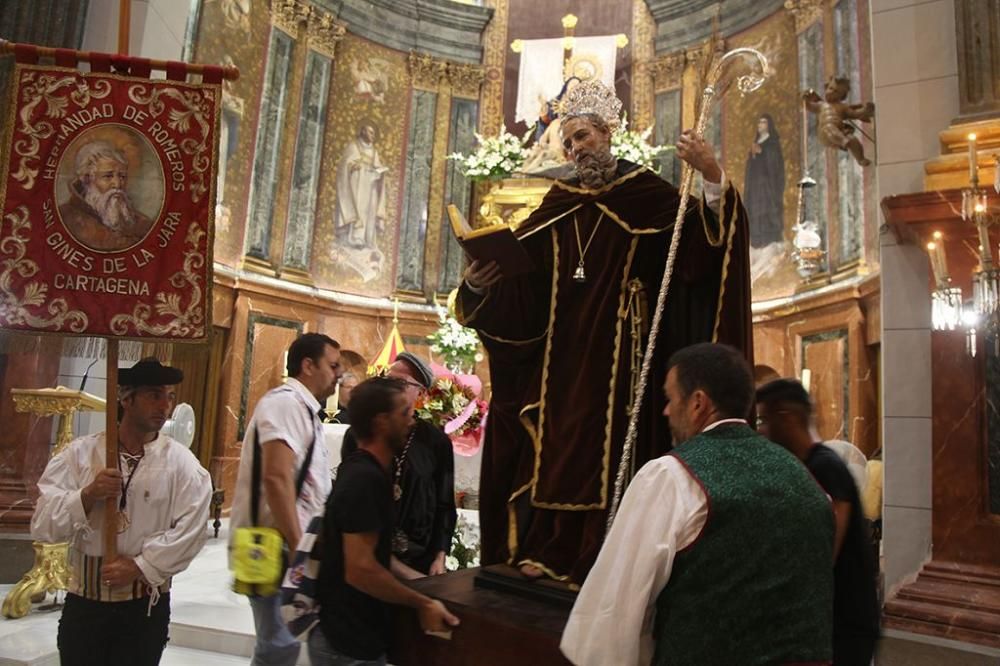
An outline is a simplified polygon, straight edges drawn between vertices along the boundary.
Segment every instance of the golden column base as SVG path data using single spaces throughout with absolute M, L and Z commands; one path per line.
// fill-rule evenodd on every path
M 31 604 L 41 602 L 47 594 L 68 588 L 69 572 L 67 561 L 68 543 L 49 544 L 35 541 L 33 545 L 35 552 L 34 565 L 5 597 L 2 607 L 2 615 L 13 619 L 25 616 L 31 609 Z M 72 439 L 72 416 L 77 411 L 104 411 L 106 404 L 105 400 L 84 392 L 58 387 L 53 389 L 15 389 L 11 391 L 17 412 L 29 412 L 38 416 L 59 416 L 59 432 L 53 454 L 58 454 Z
M 27 615 L 33 603 L 42 602 L 47 594 L 68 588 L 70 573 L 67 561 L 68 543 L 50 544 L 35 541 L 33 545 L 35 553 L 35 564 L 8 594 L 4 600 L 1 613 L 8 618 L 15 619 Z

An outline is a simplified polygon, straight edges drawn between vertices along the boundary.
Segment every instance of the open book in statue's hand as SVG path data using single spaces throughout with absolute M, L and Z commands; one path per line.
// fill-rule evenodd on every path
M 473 259 L 486 263 L 493 260 L 497 263 L 504 279 L 530 272 L 534 267 L 531 259 L 522 245 L 508 225 L 493 225 L 476 229 L 472 229 L 465 217 L 454 204 L 449 204 L 447 209 L 453 233 L 465 252 Z

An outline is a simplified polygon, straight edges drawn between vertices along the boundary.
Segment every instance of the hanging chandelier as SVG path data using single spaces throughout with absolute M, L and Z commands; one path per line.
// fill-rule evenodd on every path
M 977 255 L 980 264 L 972 271 L 972 302 L 965 302 L 961 288 L 952 285 L 945 250 L 945 240 L 941 231 L 933 231 L 933 239 L 926 244 L 934 279 L 935 288 L 932 292 L 932 325 L 935 330 L 948 330 L 965 329 L 969 354 L 976 355 L 977 332 L 982 334 L 1000 347 L 1000 272 L 995 261 L 989 234 L 989 227 L 1000 224 L 1000 212 L 988 210 L 987 189 L 980 186 L 975 134 L 968 134 L 970 182 L 969 187 L 962 189 L 961 219 L 975 227 L 978 242 Z M 1000 158 L 996 156 L 994 190 L 1000 194 Z

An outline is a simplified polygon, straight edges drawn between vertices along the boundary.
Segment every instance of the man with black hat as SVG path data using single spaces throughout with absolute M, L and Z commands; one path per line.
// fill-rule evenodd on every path
M 386 374 L 401 380 L 406 384 L 406 397 L 413 417 L 411 427 L 402 451 L 395 457 L 392 469 L 392 483 L 396 512 L 396 523 L 392 543 L 393 557 L 390 568 L 398 577 L 410 579 L 428 575 L 445 573 L 445 559 L 450 549 L 457 518 L 454 493 L 454 456 L 451 441 L 443 431 L 432 424 L 416 417 L 415 408 L 418 401 L 434 384 L 434 373 L 425 360 L 405 350 L 398 354 Z M 348 429 L 342 448 L 342 459 L 357 448 L 355 433 Z
M 38 483 L 40 495 L 31 525 L 33 539 L 48 542 L 70 541 L 69 560 L 72 575 L 58 631 L 58 646 L 62 665 L 157 664 L 168 639 L 170 578 L 187 568 L 205 541 L 211 494 L 210 476 L 189 449 L 160 431 L 172 411 L 176 397 L 174 386 L 183 380 L 182 370 L 162 365 L 154 358 L 147 358 L 119 372 L 119 455 L 114 468 L 106 463 L 104 432 L 77 438 L 51 459 Z M 117 557 L 110 562 L 103 559 L 102 536 L 107 498 L 117 498 Z

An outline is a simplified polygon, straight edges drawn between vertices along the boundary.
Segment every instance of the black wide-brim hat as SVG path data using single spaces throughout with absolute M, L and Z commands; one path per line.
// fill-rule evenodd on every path
M 141 360 L 130 368 L 119 369 L 118 376 L 118 385 L 123 386 L 154 386 L 175 385 L 182 382 L 184 376 L 182 370 L 161 364 L 156 358 L 149 357 Z

